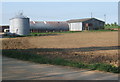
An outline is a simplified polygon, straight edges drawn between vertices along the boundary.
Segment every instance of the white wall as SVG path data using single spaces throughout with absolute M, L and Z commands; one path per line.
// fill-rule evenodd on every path
M 72 31 L 82 31 L 82 22 L 79 22 L 75 23 L 69 23 L 69 30 Z

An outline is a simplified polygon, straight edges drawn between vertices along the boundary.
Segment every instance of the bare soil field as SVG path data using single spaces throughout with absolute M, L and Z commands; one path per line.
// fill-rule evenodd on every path
M 2 38 L 2 49 L 11 50 L 15 49 L 16 50 L 24 52 L 28 52 L 36 54 L 45 56 L 51 58 L 55 58 L 59 57 L 63 58 L 67 60 L 76 61 L 87 63 L 105 63 L 112 64 L 116 66 L 118 65 L 118 32 L 116 31 L 112 32 L 89 32 L 71 33 L 65 33 L 56 35 L 46 36 L 35 36 L 27 37 L 9 38 Z

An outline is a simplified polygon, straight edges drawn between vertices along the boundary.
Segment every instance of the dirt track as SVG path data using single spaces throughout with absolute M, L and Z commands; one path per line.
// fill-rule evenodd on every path
M 115 32 L 87 32 L 73 33 L 69 33 L 50 36 L 43 36 L 29 37 L 11 38 L 5 38 L 1 41 L 3 41 L 2 45 L 4 46 L 1 48 L 6 49 L 26 49 L 21 51 L 28 51 L 31 53 L 33 53 L 46 56 L 52 58 L 60 57 L 71 60 L 76 61 L 84 61 L 88 63 L 92 63 L 95 62 L 99 63 L 100 62 L 114 64 L 114 65 L 118 64 L 118 33 L 117 31 Z

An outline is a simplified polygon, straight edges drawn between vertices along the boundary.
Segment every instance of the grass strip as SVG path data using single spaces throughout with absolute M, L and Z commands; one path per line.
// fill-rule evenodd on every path
M 36 33 L 38 32 L 32 32 L 31 35 L 38 34 L 53 34 L 66 33 L 74 33 L 83 32 L 81 31 L 65 31 L 61 32 L 42 32 Z
M 108 64 L 101 63 L 91 64 L 86 64 L 78 62 L 69 61 L 62 58 L 58 58 L 52 59 L 39 55 L 35 54 L 32 54 L 28 52 L 20 52 L 22 51 L 15 49 L 17 50 L 4 50 L 2 51 L 2 55 L 7 57 L 14 58 L 22 60 L 29 61 L 42 64 L 48 64 L 59 65 L 68 66 L 80 68 L 86 69 L 97 70 L 109 72 L 116 73 L 120 73 L 120 66 L 118 67 L 113 66 Z
M 88 32 L 102 32 L 115 31 L 119 31 L 117 30 L 112 30 L 106 29 L 102 29 L 100 30 L 96 30 L 82 31 L 71 31 L 57 32 L 42 32 L 36 33 L 38 32 L 32 32 L 28 35 L 12 35 L 4 34 L 3 38 L 12 38 L 21 37 L 25 37 L 38 36 L 45 36 L 56 35 L 68 33 L 75 33 Z
M 55 34 L 68 33 L 75 33 L 88 32 L 101 32 L 114 31 L 118 31 L 116 30 L 111 30 L 105 29 L 101 29 L 99 30 L 94 30 L 82 31 L 70 31 L 58 32 L 39 32 L 41 33 L 34 32 L 30 33 L 31 35 L 31 36 L 44 35 L 51 34 Z
M 105 28 L 120 28 L 120 26 L 105 26 Z

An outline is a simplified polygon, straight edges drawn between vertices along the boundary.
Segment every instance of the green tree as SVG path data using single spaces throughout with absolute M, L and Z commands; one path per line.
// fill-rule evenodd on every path
M 113 25 L 118 26 L 116 22 L 113 23 L 115 24 Z
M 110 26 L 109 22 L 107 25 L 106 23 L 106 26 Z
M 111 22 L 111 26 L 114 26 L 113 22 L 112 24 Z

